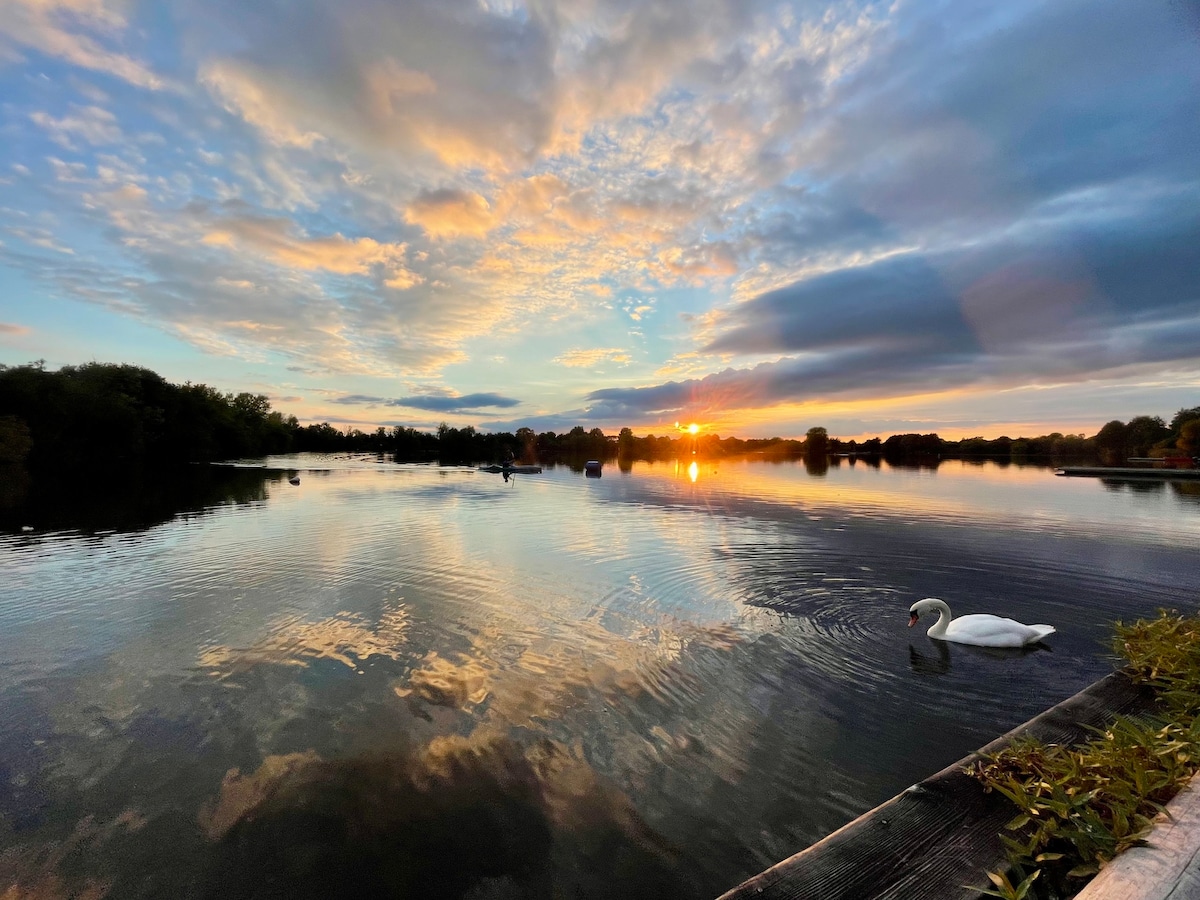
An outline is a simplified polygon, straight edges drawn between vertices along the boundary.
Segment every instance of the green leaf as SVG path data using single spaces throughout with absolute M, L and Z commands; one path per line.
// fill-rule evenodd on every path
M 1038 878 L 1041 873 L 1041 869 L 1037 869 L 1022 881 L 1017 887 L 1014 900 L 1023 900 L 1026 896 L 1031 888 L 1034 881 Z

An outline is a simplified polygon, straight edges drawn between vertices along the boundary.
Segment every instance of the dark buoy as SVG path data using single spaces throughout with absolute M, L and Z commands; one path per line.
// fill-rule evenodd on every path
M 300 478 L 298 475 L 290 478 L 289 483 L 293 485 L 300 485 Z

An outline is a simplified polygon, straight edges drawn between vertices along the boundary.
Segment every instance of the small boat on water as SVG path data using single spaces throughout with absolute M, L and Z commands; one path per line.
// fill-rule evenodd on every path
M 584 465 L 585 474 L 595 476 L 601 475 L 602 471 L 602 462 L 597 460 L 588 460 Z
M 491 465 L 478 467 L 478 471 L 492 473 L 517 474 L 540 474 L 543 470 L 541 466 L 537 465 L 509 465 L 493 464 Z

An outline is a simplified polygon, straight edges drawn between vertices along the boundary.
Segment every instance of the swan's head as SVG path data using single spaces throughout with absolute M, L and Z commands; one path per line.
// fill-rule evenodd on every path
M 915 626 L 921 614 L 937 610 L 939 610 L 940 601 L 934 598 L 925 598 L 913 604 L 909 609 L 910 614 L 909 627 Z

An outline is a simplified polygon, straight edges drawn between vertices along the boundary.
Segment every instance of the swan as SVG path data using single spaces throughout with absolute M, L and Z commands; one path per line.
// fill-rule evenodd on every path
M 953 619 L 949 607 L 944 601 L 934 598 L 925 598 L 913 604 L 910 608 L 909 628 L 915 624 L 921 614 L 936 611 L 940 615 L 937 621 L 927 632 L 931 638 L 978 646 L 995 647 L 1020 647 L 1035 643 L 1056 632 L 1054 627 L 1042 624 L 1026 625 L 1011 619 L 988 614 L 972 614 Z

